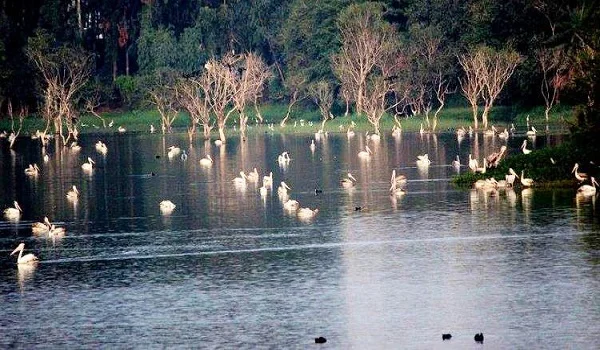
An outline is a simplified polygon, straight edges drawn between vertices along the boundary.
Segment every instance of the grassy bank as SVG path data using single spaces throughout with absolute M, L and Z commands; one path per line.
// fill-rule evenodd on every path
M 288 110 L 286 105 L 265 105 L 260 107 L 264 123 L 258 124 L 254 109 L 248 110 L 250 128 L 248 132 L 262 132 L 266 131 L 277 132 L 312 133 L 320 128 L 321 117 L 318 111 L 310 110 L 294 109 L 285 129 L 278 126 Z M 102 113 L 102 117 L 107 125 L 112 121 L 113 128 L 104 128 L 101 119 L 91 115 L 83 115 L 79 122 L 79 132 L 84 133 L 108 133 L 117 132 L 117 127 L 124 126 L 128 132 L 145 132 L 149 130 L 151 124 L 155 126 L 156 130 L 160 132 L 160 116 L 156 110 L 134 110 L 132 111 L 114 111 Z M 546 123 L 543 114 L 543 108 L 525 109 L 520 110 L 510 107 L 496 107 L 491 114 L 491 124 L 496 125 L 501 129 L 508 126 L 512 123 L 523 126 L 526 122 L 526 117 L 530 115 L 530 122 L 534 125 L 542 125 Z M 472 126 L 471 109 L 464 107 L 445 108 L 440 114 L 436 131 L 441 132 L 452 131 L 458 128 Z M 350 115 L 345 117 L 339 116 L 326 122 L 324 131 L 335 132 L 343 132 L 353 120 L 356 125 L 355 130 L 360 132 L 373 131 L 373 127 L 364 116 Z M 399 117 L 403 131 L 412 132 L 419 131 L 422 124 L 427 128 L 425 116 Z M 44 120 L 35 116 L 30 116 L 24 119 L 22 135 L 34 134 L 36 130 L 43 130 L 46 125 Z M 565 120 L 569 120 L 572 110 L 568 107 L 555 108 L 551 115 L 550 124 L 556 125 L 565 124 Z M 173 124 L 174 132 L 184 131 L 189 124 L 189 116 L 185 113 L 180 113 Z M 380 130 L 384 132 L 390 132 L 395 122 L 392 116 L 387 115 L 382 118 Z M 235 115 L 228 120 L 226 134 L 236 136 L 238 119 Z M 12 131 L 13 129 L 10 119 L 1 119 L 0 124 L 0 130 Z M 18 121 L 15 121 L 15 129 L 18 129 Z M 429 118 L 432 124 L 433 120 L 432 113 Z M 270 123 L 274 125 L 272 129 L 268 129 Z M 300 126 L 302 120 L 305 126 Z

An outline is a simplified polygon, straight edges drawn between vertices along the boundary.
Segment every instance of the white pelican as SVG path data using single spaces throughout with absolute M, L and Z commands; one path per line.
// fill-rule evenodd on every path
M 484 131 L 484 136 L 493 136 L 495 135 L 497 131 L 495 127 L 492 124 L 491 129 L 489 129 Z
M 278 188 L 278 194 L 283 196 L 287 195 L 289 190 L 291 190 L 291 189 L 286 183 L 282 181 L 280 184 L 280 186 Z
M 263 186 L 259 188 L 259 192 L 262 197 L 266 196 L 268 193 L 268 189 L 267 187 L 263 185 Z
M 264 176 L 263 179 L 263 186 L 265 186 L 272 187 L 273 181 L 273 174 L 271 171 L 268 176 Z
M 160 210 L 162 214 L 166 215 L 171 214 L 176 207 L 176 205 L 172 202 L 169 200 L 164 200 L 160 202 Z
M 71 201 L 76 201 L 78 198 L 79 192 L 75 185 L 73 185 L 71 190 L 67 192 L 66 198 Z
M 469 154 L 469 160 L 468 165 L 470 169 L 474 172 L 475 172 L 479 165 L 477 159 L 474 158 L 473 159 L 471 154 Z
M 223 143 L 223 141 L 219 139 L 218 139 L 214 141 L 214 144 L 217 146 L 221 146 Z
M 282 153 L 278 156 L 278 161 L 280 165 L 285 165 L 289 163 L 291 159 L 288 152 L 286 151 Z
M 355 132 L 352 130 L 350 126 L 347 129 L 347 137 L 350 138 L 354 137 L 355 136 Z
M 24 243 L 20 243 L 10 255 L 13 256 L 16 252 L 20 252 L 19 253 L 17 260 L 17 264 L 32 264 L 38 261 L 39 260 L 34 254 L 30 253 L 23 256 L 22 254 L 24 249 Z
M 81 168 L 85 171 L 87 172 L 91 172 L 93 168 L 93 164 L 95 164 L 95 162 L 89 157 L 88 156 L 88 161 L 86 163 L 82 164 Z
M 524 140 L 522 145 L 521 147 L 523 154 L 529 154 L 533 151 L 531 150 L 526 148 L 527 146 L 527 140 Z
M 300 208 L 297 213 L 298 217 L 302 219 L 308 219 L 312 218 L 317 214 L 319 210 L 317 209 L 304 208 Z
M 48 154 L 45 154 L 43 157 L 43 159 L 45 163 L 49 162 L 50 158 Z
M 237 185 L 246 185 L 247 177 L 243 170 L 239 172 L 240 176 L 233 179 L 234 184 Z
M 479 167 L 475 169 L 475 172 L 478 173 L 485 174 L 487 169 L 488 164 L 486 159 L 484 159 L 483 162 L 483 167 Z
M 508 129 L 505 128 L 503 132 L 498 134 L 498 137 L 503 140 L 507 140 L 509 138 L 509 134 Z
M 580 182 L 582 182 L 588 178 L 588 175 L 585 173 L 580 173 L 578 172 L 579 164 L 577 163 L 575 163 L 572 173 L 574 173 L 576 179 Z
M 122 133 L 126 132 L 126 130 L 123 126 L 119 126 L 118 128 L 118 132 L 121 133 Z
M 111 120 L 108 125 L 109 128 L 112 128 L 114 124 L 114 120 Z
M 102 141 L 98 141 L 95 145 L 95 147 L 96 151 L 104 155 L 106 155 L 108 151 L 106 144 L 105 145 Z
M 177 156 L 181 153 L 181 149 L 179 147 L 173 146 L 168 147 L 168 151 L 169 150 L 167 154 L 168 158 L 171 159 Z
M 155 133 L 155 128 L 152 123 L 150 126 L 150 133 Z
M 314 139 L 310 141 L 312 142 L 311 143 L 309 147 L 310 147 L 311 152 L 315 152 L 316 148 L 316 147 Z
M 66 232 L 65 228 L 61 227 L 57 227 L 53 224 L 52 224 L 48 233 L 49 237 L 52 238 L 63 238 Z
M 80 146 L 75 142 L 73 142 L 70 146 L 70 150 L 73 152 L 79 152 L 81 150 L 81 146 Z
M 407 182 L 407 178 L 406 176 L 401 174 L 401 175 L 396 176 L 396 172 L 395 169 L 393 169 L 391 179 L 391 183 L 394 184 L 394 183 L 401 186 L 405 185 Z
M 418 155 L 417 158 L 418 158 L 416 162 L 417 166 L 422 167 L 429 166 L 431 162 L 429 159 L 428 154 L 423 154 L 425 155 Z
M 596 186 L 600 187 L 600 186 L 593 176 L 589 179 L 591 180 L 591 185 L 583 185 L 579 187 L 577 191 L 582 194 L 588 196 L 590 196 L 595 195 L 596 191 Z
M 247 181 L 251 182 L 256 183 L 258 182 L 260 177 L 259 176 L 259 172 L 258 174 L 257 168 L 254 168 L 252 172 L 249 173 L 246 177 Z
M 296 200 L 290 199 L 283 203 L 283 205 L 284 209 L 290 211 L 294 211 L 298 209 L 299 207 L 299 202 Z
M 508 186 L 512 187 L 514 184 L 515 179 L 520 177 L 516 174 L 516 172 L 511 168 L 509 168 L 509 174 L 505 175 L 505 180 Z
M 356 181 L 357 181 L 351 173 L 347 173 L 347 178 L 343 178 L 340 182 L 343 187 L 345 188 L 349 188 L 354 187 Z
M 535 127 L 533 126 L 531 126 L 531 129 L 526 132 L 526 134 L 528 137 L 532 137 L 536 136 L 537 131 Z
M 530 187 L 533 185 L 534 181 L 533 179 L 529 178 L 525 178 L 524 174 L 524 170 L 522 170 L 521 176 L 520 180 L 522 185 L 525 187 Z
M 379 134 L 371 134 L 370 136 L 370 140 L 374 142 L 379 142 L 381 138 Z
M 500 150 L 499 152 L 495 152 L 489 155 L 486 159 L 489 166 L 494 168 L 498 166 L 504 155 L 506 151 L 507 147 L 504 145 L 502 145 Z
M 18 201 L 14 201 L 14 208 L 10 207 L 4 210 L 4 215 L 7 220 L 12 221 L 17 221 L 19 220 L 21 216 L 22 210 L 17 202 Z
M 459 169 L 461 164 L 460 165 L 460 160 L 459 155 L 457 155 L 455 160 L 452 162 L 452 166 L 456 169 Z
M 25 174 L 29 176 L 33 176 L 34 177 L 38 175 L 40 170 L 37 164 L 30 164 L 29 167 L 24 170 Z
M 38 235 L 48 233 L 51 227 L 51 223 L 49 221 L 48 217 L 44 217 L 44 218 L 43 222 L 34 222 L 32 225 L 32 233 Z
M 207 154 L 205 158 L 203 158 L 200 160 L 200 164 L 201 166 L 210 167 L 213 163 L 213 161 L 211 157 Z
M 369 159 L 372 152 L 368 146 L 365 146 L 365 150 L 359 152 L 358 155 L 359 158 L 364 160 L 368 160 Z

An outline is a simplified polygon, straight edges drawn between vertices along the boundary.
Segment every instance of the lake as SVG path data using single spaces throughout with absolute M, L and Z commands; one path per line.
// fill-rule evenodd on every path
M 48 161 L 44 163 L 39 141 L 21 138 L 12 152 L 4 139 L 0 141 L 0 209 L 8 208 L 16 199 L 24 211 L 19 222 L 0 221 L 0 348 L 141 348 L 308 349 L 479 349 L 472 336 L 484 333 L 486 349 L 554 348 L 597 349 L 596 327 L 600 324 L 600 230 L 596 197 L 577 197 L 574 190 L 510 190 L 493 193 L 453 187 L 449 178 L 458 172 L 450 163 L 459 154 L 464 172 L 469 153 L 480 159 L 507 143 L 509 153 L 518 152 L 525 135 L 511 137 L 508 142 L 480 134 L 457 142 L 456 134 L 383 136 L 380 142 L 368 141 L 364 135 L 331 134 L 316 140 L 314 153 L 308 148 L 314 135 L 250 134 L 245 143 L 234 137 L 221 146 L 199 140 L 190 147 L 185 132 L 165 136 L 153 134 L 80 135 L 80 152 L 47 147 Z M 260 182 L 238 186 L 232 181 L 242 170 L 248 173 L 256 167 L 262 177 L 272 171 L 274 184 L 265 197 L 259 194 Z M 288 197 L 297 200 L 301 206 L 319 210 L 314 218 L 303 219 L 283 208 L 283 199 L 276 190 L 282 180 L 290 187 Z M 67 231 L 63 238 L 32 234 L 31 224 L 46 217 Z M 41 259 L 37 265 L 18 265 L 10 253 L 20 242 L 25 242 L 25 253 L 33 253 Z M 391 170 L 408 177 L 405 196 L 389 196 Z M 533 149 L 560 143 L 564 136 L 536 136 Z M 159 202 L 170 199 L 177 206 L 170 215 L 161 213 Z M 171 144 L 186 151 L 187 159 L 166 156 Z M 353 188 L 343 188 L 339 181 L 351 172 L 357 180 Z M 23 171 L 32 162 L 41 167 L 39 176 L 30 178 Z M 428 152 L 431 166 L 417 169 L 416 157 Z M 91 174 L 85 174 L 80 165 L 90 156 L 96 163 Z M 67 200 L 66 193 L 74 184 L 80 191 L 77 202 Z M 104 157 L 93 148 L 98 139 L 105 142 L 109 151 Z M 356 155 L 368 145 L 373 152 L 369 160 L 362 160 Z M 214 161 L 211 167 L 202 167 L 198 161 L 209 153 Z M 280 164 L 277 157 L 286 150 L 292 160 Z M 313 342 L 319 335 L 328 339 L 322 346 Z M 452 333 L 452 340 L 442 342 L 441 333 Z

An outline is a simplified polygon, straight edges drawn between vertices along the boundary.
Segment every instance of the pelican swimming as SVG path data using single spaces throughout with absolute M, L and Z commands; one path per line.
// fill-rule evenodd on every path
M 368 146 L 365 146 L 365 150 L 359 152 L 358 155 L 359 158 L 364 160 L 368 160 L 369 159 L 372 152 Z
M 282 181 L 280 184 L 280 186 L 278 188 L 278 194 L 283 196 L 287 195 L 289 190 L 291 190 L 291 189 L 286 183 Z
M 577 191 L 582 194 L 587 196 L 591 196 L 596 194 L 597 190 L 596 191 L 596 186 L 600 187 L 600 186 L 594 177 L 590 177 L 591 185 L 583 185 L 579 187 Z
M 291 159 L 288 152 L 286 151 L 282 153 L 278 156 L 278 161 L 280 165 L 285 165 L 289 163 Z
M 48 233 L 48 236 L 51 238 L 63 238 L 66 232 L 65 228 L 61 227 L 57 227 L 53 224 L 52 224 Z
M 235 185 L 239 185 L 241 186 L 246 185 L 247 177 L 243 170 L 239 172 L 240 176 L 233 179 L 233 181 Z
M 533 185 L 534 181 L 533 179 L 529 178 L 525 178 L 524 174 L 524 170 L 522 170 L 521 176 L 520 180 L 522 185 L 525 187 L 530 187 Z
M 104 155 L 106 155 L 108 151 L 106 144 L 101 141 L 98 141 L 95 145 L 95 147 L 96 151 Z
M 527 154 L 526 155 L 531 153 L 533 151 L 531 150 L 526 148 L 527 146 L 527 140 L 524 140 L 522 145 L 521 147 L 523 154 Z
M 173 146 L 168 147 L 168 151 L 169 150 L 167 154 L 168 158 L 171 159 L 177 156 L 181 153 L 181 149 L 179 147 Z
M 211 157 L 207 154 L 205 158 L 203 158 L 199 161 L 201 166 L 210 167 L 213 163 L 213 161 Z
M 22 210 L 17 201 L 14 201 L 14 207 L 10 207 L 4 210 L 4 215 L 7 220 L 12 221 L 17 221 L 19 220 L 21 216 Z
M 455 160 L 452 162 L 452 166 L 456 169 L 459 169 L 461 165 L 460 162 L 460 160 L 459 155 L 457 155 Z
M 417 158 L 418 158 L 416 162 L 417 166 L 422 167 L 429 166 L 431 162 L 429 159 L 428 154 L 423 154 L 425 155 L 418 155 Z
M 407 182 L 407 178 L 406 176 L 401 174 L 397 176 L 396 177 L 396 173 L 395 169 L 393 169 L 391 178 L 391 182 L 401 186 L 405 185 Z
M 374 142 L 379 142 L 380 140 L 381 139 L 379 134 L 372 134 L 366 139 L 369 139 Z
M 290 199 L 283 203 L 283 208 L 288 211 L 294 211 L 298 209 L 299 207 L 299 202 L 296 200 Z
M 503 140 L 507 140 L 509 138 L 509 134 L 508 129 L 504 129 L 504 131 L 498 134 L 498 137 Z
M 67 192 L 67 196 L 66 194 L 67 199 L 71 201 L 75 201 L 78 199 L 79 193 L 79 192 L 75 185 L 73 185 L 71 190 Z
M 297 213 L 298 217 L 302 219 L 308 219 L 312 218 L 317 214 L 319 210 L 317 209 L 304 208 L 300 208 Z
M 82 164 L 81 168 L 85 171 L 87 172 L 91 172 L 93 168 L 93 164 L 95 164 L 95 163 L 89 156 L 87 162 Z
M 40 170 L 37 164 L 30 164 L 29 167 L 24 170 L 25 174 L 29 176 L 33 176 L 34 177 L 38 175 Z
M 588 175 L 585 173 L 580 173 L 578 172 L 579 164 L 577 163 L 576 162 L 573 168 L 572 173 L 574 173 L 576 179 L 580 182 L 582 182 L 588 178 Z
M 17 264 L 32 264 L 38 261 L 39 260 L 35 255 L 31 253 L 22 256 L 25 245 L 23 244 L 25 243 L 20 243 L 10 255 L 14 255 L 16 252 L 20 252 L 19 253 L 17 260 Z
M 48 217 L 44 217 L 44 218 L 43 222 L 36 222 L 32 223 L 32 233 L 38 235 L 48 233 L 51 227 L 51 223 L 49 221 Z
M 259 174 L 256 167 L 255 169 L 254 167 L 253 171 L 248 174 L 247 175 L 246 177 L 247 181 L 251 182 L 256 183 L 259 181 Z
M 171 214 L 176 207 L 176 206 L 172 201 L 168 200 L 164 200 L 160 202 L 160 209 L 161 213 L 167 215 L 167 214 Z
M 346 178 L 344 178 L 340 181 L 341 185 L 345 188 L 349 188 L 354 187 L 356 181 L 357 181 L 354 176 L 350 173 L 348 173 Z

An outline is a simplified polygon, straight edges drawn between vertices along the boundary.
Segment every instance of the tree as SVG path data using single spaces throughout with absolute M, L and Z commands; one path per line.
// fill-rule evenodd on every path
M 209 105 L 216 116 L 218 130 L 221 141 L 225 142 L 226 138 L 224 130 L 225 130 L 226 123 L 232 112 L 235 112 L 235 107 L 230 108 L 231 103 L 233 102 L 234 90 L 232 83 L 235 79 L 234 75 L 235 73 L 232 68 L 236 63 L 237 59 L 233 54 L 228 53 L 220 60 L 213 58 L 209 59 L 205 66 L 205 70 L 200 81 L 201 86 Z
M 93 72 L 93 57 L 80 48 L 63 45 L 56 48 L 52 47 L 51 38 L 42 32 L 31 38 L 27 50 L 28 57 L 38 70 L 42 78 L 44 102 L 44 108 L 47 118 L 53 120 L 55 132 L 61 135 L 64 145 L 72 137 L 77 138 L 77 131 L 76 126 L 77 118 L 76 100 L 80 91 L 87 82 Z M 63 131 L 63 123 L 67 128 L 67 137 Z
M 558 102 L 559 92 L 564 89 L 568 81 L 568 75 L 566 58 L 563 50 L 559 48 L 550 49 L 542 48 L 537 51 L 536 58 L 542 72 L 541 91 L 545 104 L 545 117 L 547 122 L 549 118 L 549 113 L 553 106 Z
M 178 114 L 178 103 L 176 86 L 177 78 L 178 80 L 177 72 L 167 69 L 161 69 L 156 72 L 155 77 L 155 82 L 148 92 L 150 102 L 155 105 L 161 117 L 161 127 L 163 134 L 172 132 L 172 125 Z
M 190 116 L 190 124 L 188 128 L 188 134 L 190 145 L 193 141 L 193 138 L 195 134 L 197 124 L 201 124 L 203 127 L 203 135 L 205 139 L 209 139 L 211 131 L 214 125 L 210 116 L 210 108 L 201 88 L 201 80 L 197 78 L 184 78 L 179 81 L 176 88 L 178 100 L 180 105 L 187 110 Z
M 472 51 L 458 56 L 459 63 L 463 69 L 465 75 L 458 80 L 460 84 L 463 96 L 467 99 L 471 106 L 472 114 L 474 122 L 474 128 L 478 129 L 478 104 L 481 93 L 484 87 L 483 72 L 483 67 L 479 62 L 481 59 L 479 51 Z
M 327 120 L 332 117 L 331 112 L 331 108 L 333 104 L 333 90 L 330 83 L 326 81 L 322 80 L 309 86 L 309 93 L 312 98 L 314 102 L 319 108 L 322 117 L 322 121 L 321 130 L 322 131 Z
M 343 10 L 336 21 L 340 32 L 341 46 L 340 51 L 331 57 L 334 72 L 344 87 L 353 93 L 357 113 L 363 112 L 363 101 L 368 77 L 382 58 L 390 51 L 396 40 L 394 30 L 383 18 L 383 8 L 381 3 L 366 2 L 368 3 L 354 4 Z

